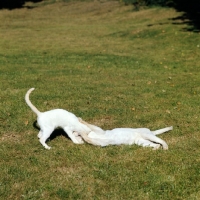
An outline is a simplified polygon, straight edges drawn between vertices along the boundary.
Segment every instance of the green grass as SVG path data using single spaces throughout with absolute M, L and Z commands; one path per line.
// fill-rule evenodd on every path
M 37 4 L 26 3 L 34 9 L 0 10 L 0 130 L 0 199 L 135 199 L 200 199 L 200 164 L 199 160 L 200 150 L 199 146 L 200 142 L 199 130 L 200 64 L 200 41 L 198 33 L 184 31 L 187 25 L 180 21 L 180 25 L 174 25 L 171 19 L 181 15 L 172 9 L 154 8 L 133 12 L 133 8 L 114 1 L 92 2 L 78 2 L 44 1 Z M 53 139 L 47 143 L 53 148 L 49 151 L 44 149 L 37 139 L 37 129 L 32 126 L 36 117 L 25 103 L 24 96 L 27 90 L 32 87 L 37 88 L 31 95 L 31 101 L 42 111 L 58 108 L 62 108 L 72 112 L 87 121 L 100 126 L 105 129 L 111 129 L 117 127 L 147 127 L 153 130 L 173 125 L 175 130 L 159 136 L 169 144 L 169 151 L 158 150 L 154 151 L 149 148 L 122 145 L 102 148 L 87 144 L 81 145 L 76 145 L 66 138 L 62 131 L 56 131 Z

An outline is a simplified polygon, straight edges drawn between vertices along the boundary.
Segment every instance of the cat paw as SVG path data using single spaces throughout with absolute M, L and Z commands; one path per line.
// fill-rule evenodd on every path
M 79 144 L 83 144 L 84 142 L 82 138 L 83 137 L 77 136 L 76 139 L 79 143 Z
M 160 148 L 160 144 L 159 144 L 155 145 L 156 146 L 152 149 L 155 150 L 156 150 Z
M 163 146 L 163 150 L 168 150 L 168 146 Z
M 45 149 L 50 150 L 51 148 L 52 147 L 46 146 Z
M 168 150 L 168 147 L 167 143 L 163 142 L 162 146 L 163 150 Z

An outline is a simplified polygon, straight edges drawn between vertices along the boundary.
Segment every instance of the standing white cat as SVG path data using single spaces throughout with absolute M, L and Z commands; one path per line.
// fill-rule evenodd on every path
M 52 147 L 50 147 L 46 144 L 46 140 L 50 137 L 51 133 L 58 127 L 63 129 L 68 135 L 74 143 L 79 144 L 83 143 L 83 141 L 78 139 L 73 133 L 73 132 L 89 134 L 90 131 L 91 133 L 91 129 L 85 125 L 79 122 L 78 118 L 72 113 L 62 109 L 56 109 L 44 112 L 40 112 L 30 101 L 29 97 L 30 93 L 34 90 L 34 88 L 30 88 L 27 92 L 25 96 L 25 100 L 28 105 L 37 116 L 37 122 L 40 127 L 40 130 L 38 136 L 40 142 L 46 149 L 50 149 Z

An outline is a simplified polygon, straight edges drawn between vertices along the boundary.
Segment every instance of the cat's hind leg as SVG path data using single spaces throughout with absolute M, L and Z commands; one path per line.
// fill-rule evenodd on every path
M 168 127 L 154 131 L 150 131 L 155 135 L 161 134 L 168 131 L 173 130 L 173 126 L 169 127 Z
M 154 143 L 148 140 L 146 140 L 142 138 L 140 138 L 137 142 L 138 145 L 145 147 L 153 147 L 153 150 L 156 150 L 160 148 L 160 144 Z
M 151 133 L 142 133 L 142 138 L 146 140 L 148 140 L 155 143 L 160 144 L 161 144 L 164 150 L 168 150 L 168 146 L 166 142 L 163 140 L 159 138 Z
M 52 148 L 46 144 L 46 141 L 50 136 L 54 129 L 52 128 L 47 128 L 45 129 L 40 131 L 38 135 L 40 136 L 40 139 L 39 140 L 42 145 L 47 149 L 48 149 Z
M 40 130 L 37 136 L 39 139 L 42 137 L 42 131 Z

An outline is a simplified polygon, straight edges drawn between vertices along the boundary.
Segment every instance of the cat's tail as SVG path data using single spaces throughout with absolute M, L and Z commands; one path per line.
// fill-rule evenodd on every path
M 155 135 L 161 134 L 168 131 L 173 130 L 173 126 L 169 126 L 171 127 L 168 127 L 154 131 L 150 131 Z
M 28 90 L 25 96 L 25 100 L 27 104 L 36 115 L 39 116 L 41 113 L 31 102 L 29 98 L 30 93 L 36 88 L 32 88 Z

